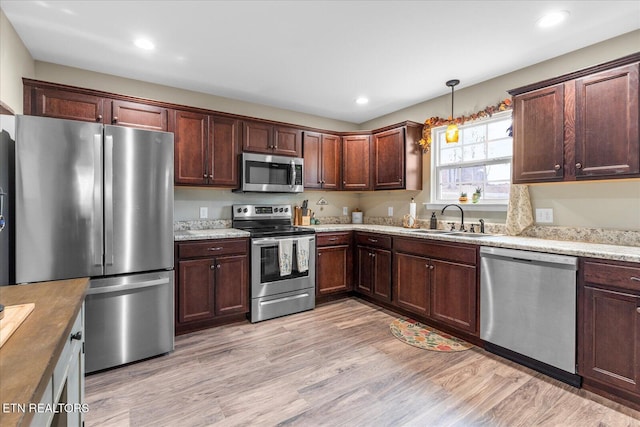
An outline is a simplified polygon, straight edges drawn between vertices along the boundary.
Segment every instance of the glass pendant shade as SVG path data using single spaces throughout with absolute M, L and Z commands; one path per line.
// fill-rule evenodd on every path
M 459 136 L 459 132 L 458 128 L 456 124 L 451 124 L 447 127 L 445 135 L 446 139 L 446 143 L 457 143 L 458 141 Z

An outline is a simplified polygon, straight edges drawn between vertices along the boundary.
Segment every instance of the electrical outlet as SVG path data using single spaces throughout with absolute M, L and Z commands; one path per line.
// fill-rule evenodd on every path
M 539 223 L 553 223 L 553 209 L 551 208 L 538 208 L 540 209 L 536 209 L 536 222 Z
M 344 216 L 348 215 L 348 207 L 343 207 L 342 210 L 342 215 L 344 215 Z
M 394 207 L 390 206 L 388 208 L 388 216 L 391 217 L 393 216 L 393 208 Z
M 208 208 L 206 207 L 200 207 L 199 210 L 199 218 L 202 219 L 207 219 L 208 217 Z

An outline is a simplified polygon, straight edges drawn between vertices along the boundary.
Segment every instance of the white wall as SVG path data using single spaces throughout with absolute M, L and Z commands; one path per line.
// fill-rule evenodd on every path
M 23 114 L 23 96 L 22 77 L 34 78 L 35 73 L 34 60 L 11 24 L 6 17 L 3 11 L 0 8 L 0 100 L 10 108 L 17 114 Z

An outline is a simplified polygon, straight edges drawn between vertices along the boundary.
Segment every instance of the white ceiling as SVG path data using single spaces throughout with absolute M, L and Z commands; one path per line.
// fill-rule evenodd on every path
M 248 1 L 30 1 L 0 0 L 0 6 L 29 50 L 34 59 L 323 116 L 355 123 L 360 123 L 450 92 L 444 83 L 451 78 L 461 79 L 459 89 L 640 28 L 640 1 Z M 564 25 L 544 30 L 535 27 L 536 21 L 549 10 L 566 10 L 571 13 Z M 132 45 L 133 39 L 140 36 L 149 37 L 156 45 L 155 51 L 142 51 Z M 356 105 L 354 101 L 361 94 L 371 99 L 367 106 Z

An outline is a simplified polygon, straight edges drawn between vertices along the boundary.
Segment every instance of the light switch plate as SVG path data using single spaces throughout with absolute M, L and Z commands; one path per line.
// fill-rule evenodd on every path
M 553 223 L 553 209 L 551 208 L 537 208 L 536 211 L 536 222 L 539 223 Z
M 206 207 L 200 207 L 199 210 L 199 218 L 202 219 L 207 219 L 208 217 L 208 208 Z
M 393 208 L 394 207 L 390 206 L 388 208 L 388 216 L 391 217 L 393 216 Z
M 343 207 L 342 210 L 342 215 L 346 215 L 344 216 L 348 215 L 348 207 Z

